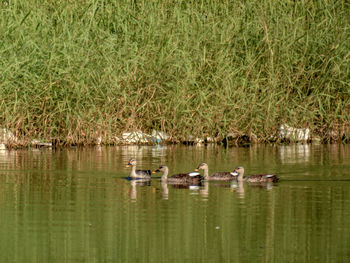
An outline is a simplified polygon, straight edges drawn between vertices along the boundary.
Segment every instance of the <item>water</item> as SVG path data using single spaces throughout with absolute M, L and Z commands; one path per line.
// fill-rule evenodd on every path
M 195 147 L 176 146 L 160 147 L 105 147 L 80 149 L 0 151 L 0 262 L 248 262 L 350 262 L 350 145 L 295 145 L 290 146 L 254 146 L 249 148 Z M 232 171 L 236 165 L 244 166 L 247 174 L 260 173 L 277 173 L 282 179 L 277 185 L 257 186 L 210 182 L 199 187 L 177 187 L 160 183 L 159 176 L 149 184 L 139 184 L 126 180 L 129 170 L 125 166 L 130 156 L 138 159 L 138 168 L 155 169 L 160 164 L 168 164 L 171 173 L 192 171 L 200 162 L 208 162 L 210 171 Z

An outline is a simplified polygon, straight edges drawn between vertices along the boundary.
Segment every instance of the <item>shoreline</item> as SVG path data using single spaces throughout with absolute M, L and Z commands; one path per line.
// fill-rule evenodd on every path
M 335 137 L 336 133 L 331 133 L 332 136 L 320 138 L 321 136 L 311 133 L 309 129 L 305 128 L 296 128 L 286 125 L 282 125 L 276 134 L 269 136 L 269 140 L 260 139 L 254 134 L 248 135 L 236 133 L 229 133 L 225 136 L 218 136 L 214 137 L 208 136 L 198 137 L 189 135 L 183 139 L 169 136 L 166 133 L 154 130 L 149 134 L 141 131 L 125 132 L 118 136 L 106 139 L 101 136 L 96 137 L 95 139 L 79 143 L 70 143 L 61 139 L 44 140 L 19 138 L 11 131 L 5 128 L 0 129 L 0 150 L 28 148 L 54 148 L 59 147 L 82 146 L 111 145 L 109 146 L 140 145 L 174 145 L 178 144 L 191 145 L 204 145 L 211 144 L 222 145 L 228 147 L 247 146 L 255 144 L 334 144 L 341 143 L 346 144 L 350 143 L 350 135 L 342 134 L 341 136 Z

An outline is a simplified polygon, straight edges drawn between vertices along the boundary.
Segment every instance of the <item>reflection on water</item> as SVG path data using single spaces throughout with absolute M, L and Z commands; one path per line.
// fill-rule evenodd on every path
M 294 145 L 290 146 L 253 146 L 249 148 L 195 147 L 170 146 L 166 147 L 140 147 L 136 146 L 87 148 L 83 149 L 0 151 L 0 262 L 349 262 L 350 218 L 350 147 L 346 145 Z M 203 182 L 200 186 L 163 184 L 158 176 L 150 181 L 126 180 L 130 170 L 124 166 L 131 156 L 137 159 L 139 169 L 154 169 L 165 163 L 173 173 L 192 170 L 202 162 L 208 163 L 211 171 L 230 170 L 239 165 L 246 167 L 247 173 L 276 173 L 282 178 L 278 184 L 252 184 L 233 182 Z
M 281 162 L 285 164 L 290 163 L 294 164 L 295 163 L 302 163 L 309 162 L 311 157 L 311 153 L 310 151 L 311 145 L 309 144 L 296 144 L 294 145 L 287 145 L 281 146 L 279 147 L 279 151 Z M 315 146 L 312 147 L 315 148 Z
M 162 198 L 162 199 L 167 200 L 168 200 L 169 196 L 169 192 L 168 185 L 166 182 L 162 181 L 161 182 Z
M 241 182 L 236 181 L 232 181 L 231 184 L 232 189 L 237 193 L 239 198 L 244 198 L 244 194 L 245 190 L 244 189 L 244 184 L 245 186 L 244 182 L 240 181 Z

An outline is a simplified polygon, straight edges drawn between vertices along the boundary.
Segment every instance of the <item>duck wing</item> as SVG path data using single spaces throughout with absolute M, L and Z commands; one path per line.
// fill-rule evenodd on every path
M 168 178 L 179 179 L 184 179 L 190 176 L 187 174 L 175 174 L 170 177 Z
M 210 176 L 212 179 L 219 180 L 231 180 L 236 178 L 238 176 L 236 175 L 232 172 L 217 172 L 215 173 Z
M 265 174 L 265 178 L 267 182 L 277 182 L 279 181 L 279 177 L 278 177 L 275 175 L 271 174 L 267 174 L 266 176 Z
M 201 180 L 201 176 L 199 172 L 189 172 L 191 173 L 181 174 L 175 174 L 168 178 L 170 178 L 174 180 L 184 181 L 188 182 L 199 181 Z

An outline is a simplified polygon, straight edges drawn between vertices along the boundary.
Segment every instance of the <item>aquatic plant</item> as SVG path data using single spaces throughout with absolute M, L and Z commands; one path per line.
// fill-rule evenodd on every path
M 190 134 L 197 136 L 225 136 L 230 132 L 256 136 L 259 141 L 269 140 L 283 122 L 295 127 L 308 127 L 325 139 L 349 139 L 350 101 L 350 5 L 345 1 L 256 1 L 127 1 L 88 0 L 72 1 L 22 1 L 14 0 L 0 3 L 0 126 L 11 129 L 18 137 L 52 139 L 65 144 L 94 143 L 99 136 L 104 143 L 114 143 L 114 137 L 123 131 L 140 130 L 147 132 L 154 128 L 165 132 L 174 138 L 180 140 Z

